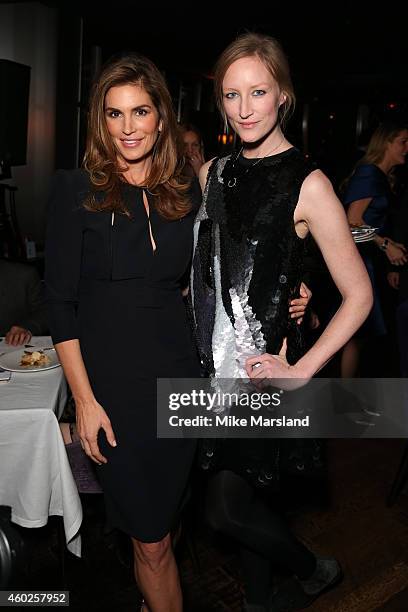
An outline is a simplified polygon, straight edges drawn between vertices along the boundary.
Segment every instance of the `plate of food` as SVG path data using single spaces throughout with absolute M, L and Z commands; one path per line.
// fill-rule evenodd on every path
M 20 348 L 0 355 L 0 368 L 14 372 L 33 372 L 52 369 L 60 366 L 57 354 L 53 347 L 35 347 L 31 348 Z

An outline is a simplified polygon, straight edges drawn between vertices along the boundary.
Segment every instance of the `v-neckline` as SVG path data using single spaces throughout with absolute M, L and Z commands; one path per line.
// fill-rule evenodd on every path
M 157 250 L 157 244 L 153 234 L 150 213 L 150 206 L 147 195 L 145 189 L 142 189 L 142 199 L 146 214 L 148 222 L 150 242 L 151 242 L 152 252 L 154 256 Z

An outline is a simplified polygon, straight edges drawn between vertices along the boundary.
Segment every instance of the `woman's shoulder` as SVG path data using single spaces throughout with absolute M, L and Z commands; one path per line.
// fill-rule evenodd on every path
M 88 197 L 92 190 L 92 184 L 88 173 L 83 168 L 71 169 L 73 170 L 61 169 L 56 170 L 52 178 L 49 196 L 48 205 L 50 209 L 67 210 L 82 210 L 82 204 Z
M 346 187 L 343 200 L 346 205 L 356 200 L 377 197 L 383 195 L 387 192 L 387 186 L 388 182 L 386 176 L 379 167 L 374 164 L 364 163 L 358 165 L 349 180 Z
M 74 169 L 56 169 L 54 176 L 54 183 L 65 185 L 69 184 L 75 189 L 81 190 L 85 188 L 89 189 L 91 186 L 91 182 L 89 174 L 85 169 L 81 168 L 76 168 Z
M 190 179 L 188 192 L 188 196 L 190 200 L 192 206 L 192 210 L 196 212 L 200 207 L 202 200 L 202 193 L 199 182 L 198 178 L 195 176 Z
M 272 184 L 277 176 L 283 189 L 290 189 L 290 185 L 295 190 L 300 188 L 307 179 L 310 183 L 319 185 L 327 177 L 319 170 L 315 161 L 297 147 L 291 146 L 280 153 L 266 159 L 265 165 L 266 169 L 270 173 Z
M 61 191 L 73 194 L 88 194 L 92 189 L 92 185 L 90 177 L 87 171 L 82 168 L 77 168 L 70 170 L 60 169 L 56 170 L 52 179 L 51 188 L 51 193 L 60 193 Z
M 381 177 L 383 174 L 379 167 L 372 163 L 362 163 L 357 165 L 352 177 L 359 178 L 374 178 Z
M 305 176 L 317 168 L 316 164 L 310 157 L 297 147 L 292 145 L 279 153 L 267 157 L 263 159 L 262 165 L 272 172 L 277 172 L 281 173 L 283 171 L 288 174 L 293 173 L 293 178 Z
M 350 180 L 379 187 L 380 188 L 384 188 L 388 183 L 387 175 L 375 164 L 371 163 L 364 163 L 358 165 L 355 170 Z
M 199 182 L 203 191 L 207 182 L 208 178 L 216 168 L 223 167 L 228 159 L 230 158 L 230 154 L 222 157 L 215 157 L 208 161 L 204 163 L 199 172 Z
M 332 183 L 328 177 L 323 171 L 318 168 L 314 168 L 312 167 L 303 180 L 301 189 L 302 191 L 302 196 L 306 195 L 315 198 L 323 195 L 329 193 L 333 192 L 333 187 Z

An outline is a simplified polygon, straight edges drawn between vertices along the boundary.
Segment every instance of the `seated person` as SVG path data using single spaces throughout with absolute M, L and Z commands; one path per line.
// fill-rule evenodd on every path
M 16 346 L 28 343 L 33 335 L 42 335 L 48 332 L 48 327 L 46 317 L 46 311 L 42 293 L 41 281 L 35 268 L 27 265 L 0 259 L 0 336 L 5 336 L 6 343 Z

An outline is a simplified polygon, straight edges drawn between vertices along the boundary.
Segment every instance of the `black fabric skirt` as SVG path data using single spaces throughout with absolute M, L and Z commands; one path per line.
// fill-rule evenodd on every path
M 143 288 L 135 279 L 121 281 L 91 281 L 82 283 L 79 304 L 80 342 L 84 360 L 95 396 L 110 418 L 117 443 L 115 449 L 108 444 L 104 432 L 100 430 L 98 441 L 102 453 L 108 458 L 108 463 L 98 467 L 98 476 L 104 492 L 108 520 L 111 525 L 143 542 L 154 542 L 163 538 L 172 528 L 186 488 L 195 450 L 195 439 L 158 439 L 156 432 L 156 377 L 199 377 L 199 367 L 183 300 L 179 288 Z

